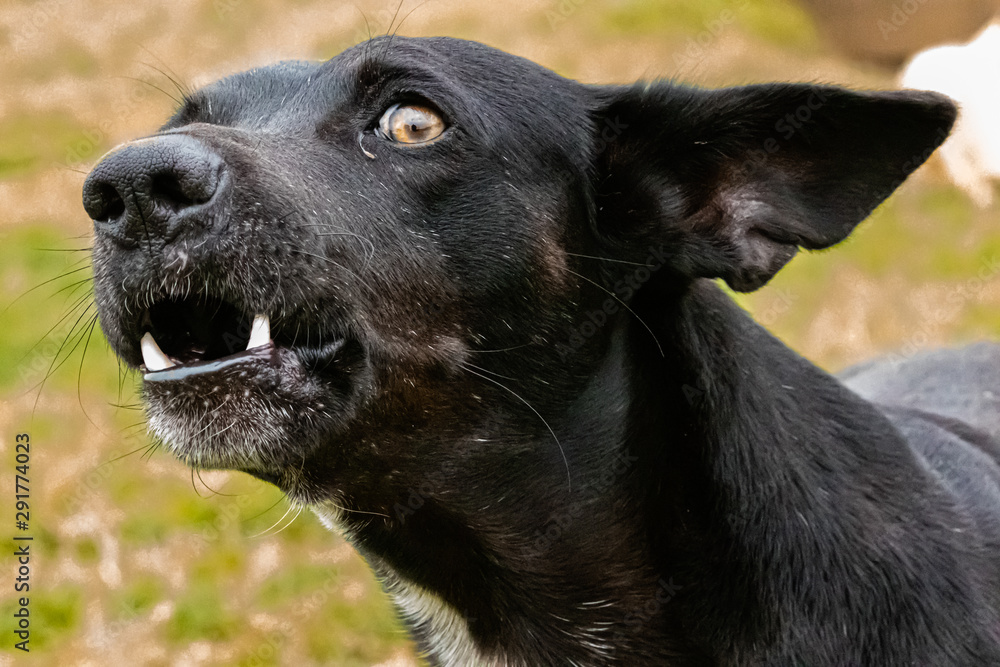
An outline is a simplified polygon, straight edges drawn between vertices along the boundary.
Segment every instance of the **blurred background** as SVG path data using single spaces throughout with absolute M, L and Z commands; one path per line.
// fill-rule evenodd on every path
M 150 133 L 172 112 L 180 93 L 229 73 L 284 58 L 325 59 L 373 34 L 448 35 L 478 40 L 537 61 L 568 77 L 597 84 L 667 76 L 709 87 L 775 80 L 819 81 L 865 88 L 895 88 L 906 64 L 922 48 L 974 39 L 996 10 L 996 2 L 944 0 L 859 1 L 855 0 L 559 0 L 495 4 L 437 0 L 372 1 L 158 0 L 135 3 L 89 0 L 6 0 L 0 11 L 0 441 L 3 544 L 13 538 L 14 433 L 31 433 L 31 654 L 12 649 L 14 549 L 0 549 L 0 665 L 418 665 L 418 660 L 367 567 L 340 538 L 325 531 L 308 511 L 296 517 L 277 490 L 238 474 L 215 472 L 196 476 L 162 451 L 150 451 L 132 376 L 123 374 L 94 324 L 88 255 L 92 230 L 80 203 L 80 187 L 93 162 L 117 143 Z M 957 167 L 938 158 L 922 169 L 841 247 L 798 258 L 766 288 L 739 300 L 789 345 L 829 370 L 881 353 L 911 354 L 925 347 L 1000 335 L 1000 211 L 993 201 L 989 154 L 972 163 L 978 191 L 956 177 Z M 964 82 L 967 107 L 997 118 L 995 53 L 981 50 L 967 64 L 946 66 L 946 83 Z M 968 130 L 972 149 L 990 147 L 997 130 L 992 122 Z

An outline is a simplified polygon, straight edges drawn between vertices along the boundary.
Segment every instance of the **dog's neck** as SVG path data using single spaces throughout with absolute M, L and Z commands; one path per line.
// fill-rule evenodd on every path
M 883 465 L 907 452 L 895 430 L 876 410 L 760 328 L 713 284 L 704 281 L 677 295 L 648 294 L 633 305 L 651 330 L 623 317 L 611 339 L 601 367 L 567 413 L 549 420 L 569 461 L 570 483 L 547 430 L 533 444 L 525 463 L 498 486 L 503 492 L 474 506 L 428 501 L 400 526 L 365 522 L 351 531 L 354 542 L 385 581 L 420 642 L 446 664 L 563 664 L 626 663 L 674 647 L 680 664 L 726 653 L 743 642 L 760 642 L 776 631 L 775 620 L 760 612 L 781 594 L 765 564 L 780 559 L 800 567 L 794 575 L 811 581 L 823 565 L 804 563 L 796 542 L 782 537 L 810 530 L 817 564 L 834 551 L 855 549 L 844 515 L 863 516 L 873 509 L 849 489 L 831 488 L 824 470 L 834 466 L 861 482 L 889 473 Z
M 677 600 L 689 637 L 721 654 L 742 643 L 759 643 L 778 631 L 777 607 L 781 598 L 810 594 L 805 583 L 821 581 L 833 571 L 865 560 L 864 522 L 880 525 L 875 515 L 891 515 L 907 502 L 893 484 L 900 470 L 915 469 L 913 454 L 887 418 L 828 374 L 797 355 L 752 320 L 713 284 L 703 280 L 672 302 L 673 309 L 663 309 L 664 295 L 648 294 L 650 308 L 636 307 L 639 313 L 660 313 L 656 330 L 667 351 L 659 370 L 646 370 L 645 394 L 635 394 L 650 410 L 658 399 L 669 419 L 662 449 L 649 452 L 659 459 L 647 467 L 646 488 L 656 490 L 645 507 L 651 527 L 671 516 L 677 528 L 666 532 L 668 544 L 654 546 L 659 572 L 675 573 L 675 583 L 684 587 Z M 877 504 L 862 490 L 880 488 Z M 637 358 L 652 359 L 648 344 Z

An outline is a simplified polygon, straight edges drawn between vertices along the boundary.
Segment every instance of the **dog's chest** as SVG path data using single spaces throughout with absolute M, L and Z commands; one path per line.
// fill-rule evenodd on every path
M 444 667 L 462 667 L 470 665 L 485 667 L 519 667 L 518 663 L 514 663 L 505 659 L 483 655 L 476 646 L 469 631 L 467 619 L 436 595 L 400 577 L 389 567 L 383 563 L 370 563 L 379 575 L 386 590 L 393 600 L 402 618 L 410 628 L 413 634 L 421 639 L 421 648 L 429 652 L 434 664 Z M 341 520 L 342 510 L 336 506 L 328 503 L 313 508 L 320 521 L 332 531 L 348 538 L 349 534 Z
M 468 626 L 468 620 L 433 593 L 402 579 L 393 573 L 383 576 L 383 583 L 396 605 L 402 618 L 406 621 L 415 636 L 421 639 L 422 648 L 428 650 L 441 666 L 480 665 L 484 667 L 516 667 L 506 659 L 486 656 L 479 651 L 472 639 Z

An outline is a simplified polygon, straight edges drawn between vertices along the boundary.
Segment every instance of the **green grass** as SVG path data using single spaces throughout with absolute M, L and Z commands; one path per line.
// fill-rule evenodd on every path
M 71 76 L 77 78 L 86 78 L 98 75 L 100 68 L 100 60 L 82 44 L 70 41 L 66 43 L 57 51 L 51 51 L 43 54 L 27 62 L 22 62 L 23 74 L 26 79 L 34 83 L 48 83 L 60 77 Z
M 78 586 L 62 585 L 54 588 L 38 590 L 37 584 L 26 593 L 17 593 L 18 596 L 29 595 L 28 613 L 30 638 L 28 646 L 31 652 L 36 653 L 52 649 L 72 635 L 78 628 L 82 620 L 85 594 Z M 19 597 L 9 597 L 0 602 L 0 616 L 3 620 L 0 624 L 5 641 L 0 644 L 0 650 L 22 655 L 20 651 L 15 649 L 10 639 L 18 626 L 13 614 L 19 610 Z M 35 575 L 37 578 L 37 559 L 35 565 Z
M 45 167 L 56 166 L 69 167 L 98 156 L 109 147 L 105 138 L 99 130 L 85 126 L 67 112 L 61 111 L 46 111 L 15 114 L 5 119 L 0 126 L 0 179 L 25 176 Z
M 310 564 L 299 564 L 284 569 L 266 581 L 257 592 L 257 600 L 262 608 L 271 608 L 294 601 L 299 597 L 307 595 L 317 590 L 322 590 L 329 585 L 337 573 L 329 567 Z
M 346 600 L 338 596 L 330 596 L 329 600 L 304 620 L 304 629 L 308 651 L 311 658 L 321 664 L 352 665 L 369 665 L 378 660 L 381 646 L 390 646 L 405 638 L 402 626 L 394 617 L 383 598 L 372 599 L 368 601 Z M 343 628 L 338 634 L 330 633 L 329 627 Z
M 784 0 L 708 0 L 697 2 L 682 0 L 631 0 L 610 5 L 604 11 L 600 27 L 623 34 L 632 35 L 643 34 L 647 35 L 676 34 L 697 40 L 716 37 L 725 31 L 735 28 L 768 42 L 788 48 L 814 50 L 816 42 L 816 32 L 810 17 L 794 3 Z
M 195 581 L 176 600 L 176 607 L 166 626 L 166 636 L 174 644 L 184 644 L 200 640 L 219 642 L 231 639 L 238 631 L 238 615 L 225 604 L 217 586 L 209 581 Z
M 0 391 L 9 391 L 16 386 L 25 389 L 35 386 L 51 374 L 50 380 L 64 389 L 72 384 L 68 380 L 78 378 L 78 365 L 51 363 L 59 352 L 61 360 L 78 339 L 83 344 L 80 334 L 92 311 L 79 318 L 90 301 L 90 271 L 88 253 L 68 251 L 89 242 L 70 238 L 61 230 L 43 224 L 16 228 L 0 228 L 0 279 L 6 288 L 2 305 L 3 319 L 17 325 L 6 327 L 0 339 L 0 359 L 8 360 L 0 366 Z M 117 375 L 98 372 L 96 376 L 89 376 L 88 382 L 104 380 L 103 386 L 117 386 Z M 106 347 L 100 335 L 91 338 L 92 352 L 99 352 Z
M 162 581 L 149 575 L 134 578 L 128 582 L 124 591 L 112 604 L 114 612 L 113 616 L 128 620 L 135 616 L 142 615 L 151 610 L 156 603 L 163 599 L 166 594 Z

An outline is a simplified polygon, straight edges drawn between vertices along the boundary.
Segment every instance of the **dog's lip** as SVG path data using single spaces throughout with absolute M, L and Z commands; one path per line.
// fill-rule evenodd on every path
M 277 347 L 272 340 L 263 345 L 214 360 L 176 364 L 166 369 L 155 371 L 144 371 L 143 379 L 150 382 L 181 381 L 199 375 L 203 375 L 220 371 L 233 366 L 245 363 L 251 360 L 269 360 L 273 366 L 279 365 L 280 361 L 277 355 Z
M 159 382 L 182 381 L 223 371 L 243 364 L 260 366 L 262 360 L 275 369 L 283 366 L 280 350 L 284 349 L 294 352 L 300 364 L 304 364 L 306 368 L 326 367 L 322 360 L 329 360 L 340 355 L 349 342 L 348 338 L 338 336 L 316 345 L 302 346 L 274 340 L 270 336 L 269 318 L 263 315 L 256 315 L 253 321 L 250 337 L 245 350 L 219 358 L 184 362 L 166 354 L 160 349 L 151 331 L 146 331 L 139 342 L 143 362 L 138 366 L 146 382 Z
M 144 379 L 148 381 L 162 381 L 179 380 L 198 375 L 215 372 L 253 358 L 264 356 L 274 357 L 273 353 L 276 347 L 270 336 L 270 322 L 267 315 L 257 314 L 253 320 L 249 341 L 245 350 L 220 358 L 202 361 L 182 362 L 167 355 L 161 350 L 151 331 L 146 331 L 141 338 L 140 345 L 143 363 L 140 367 L 144 374 Z

